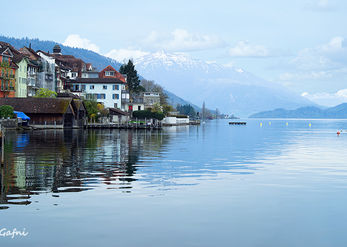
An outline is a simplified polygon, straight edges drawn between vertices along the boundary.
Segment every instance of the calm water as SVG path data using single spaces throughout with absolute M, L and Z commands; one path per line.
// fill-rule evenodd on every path
M 149 246 L 265 246 L 347 246 L 347 131 L 337 138 L 337 129 L 347 129 L 347 120 L 270 120 L 249 120 L 247 126 L 229 126 L 227 120 L 208 121 L 205 126 L 175 127 L 153 132 L 108 130 L 38 131 L 26 133 L 9 132 L 6 141 L 6 167 L 1 170 L 0 228 L 24 230 L 30 234 L 25 237 L 0 237 L 0 246 Z

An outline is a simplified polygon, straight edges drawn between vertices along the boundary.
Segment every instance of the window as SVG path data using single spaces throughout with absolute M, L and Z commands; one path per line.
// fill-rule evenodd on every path
M 113 90 L 119 90 L 119 85 L 113 85 Z
M 103 85 L 103 89 L 106 90 L 107 90 L 107 85 Z
M 94 99 L 95 100 L 97 95 L 95 94 L 87 94 L 86 97 L 88 99 Z
M 138 110 L 140 111 L 141 110 L 141 106 L 138 106 Z
M 106 95 L 104 94 L 97 94 L 97 99 L 106 99 Z
M 105 76 L 114 76 L 114 71 L 105 71 Z
M 90 89 L 93 90 L 94 90 L 94 85 L 90 85 Z
M 86 86 L 85 85 L 81 85 L 81 90 L 84 91 L 86 90 Z
M 114 99 L 119 99 L 119 94 L 113 94 L 112 97 Z
M 118 104 L 116 103 L 114 103 L 114 108 L 118 108 Z

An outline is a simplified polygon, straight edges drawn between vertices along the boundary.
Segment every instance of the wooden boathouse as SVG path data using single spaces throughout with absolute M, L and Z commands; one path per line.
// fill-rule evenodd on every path
M 13 107 L 15 111 L 19 111 L 23 112 L 30 117 L 30 126 L 41 128 L 83 128 L 87 123 L 87 113 L 86 109 L 82 100 L 75 99 L 71 98 L 0 98 L 0 105 L 9 105 Z

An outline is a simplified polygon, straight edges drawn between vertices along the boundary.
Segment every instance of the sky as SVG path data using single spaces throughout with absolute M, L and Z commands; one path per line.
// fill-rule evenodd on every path
M 274 83 L 279 83 L 319 104 L 332 106 L 342 102 L 347 102 L 347 15 L 347 1 L 339 0 L 244 0 L 186 1 L 181 0 L 169 1 L 150 0 L 144 1 L 136 0 L 120 1 L 108 0 L 58 1 L 36 0 L 29 2 L 18 0 L 15 5 L 16 11 L 2 11 L 2 20 L 11 20 L 1 25 L 0 34 L 18 38 L 25 37 L 56 41 L 67 45 L 89 49 L 122 61 L 127 58 L 133 58 L 161 50 L 169 52 L 184 52 L 194 58 L 243 69 Z M 2 0 L 2 9 L 13 9 L 14 1 Z

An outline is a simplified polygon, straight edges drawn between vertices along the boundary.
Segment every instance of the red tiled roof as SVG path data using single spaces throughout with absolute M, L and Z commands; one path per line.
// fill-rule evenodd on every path
M 110 65 L 109 65 L 100 72 L 99 73 L 99 77 L 102 78 L 116 78 L 120 80 L 124 83 L 125 83 L 125 79 L 122 74 L 121 74 Z M 105 71 L 113 71 L 115 72 L 114 76 L 105 76 Z

